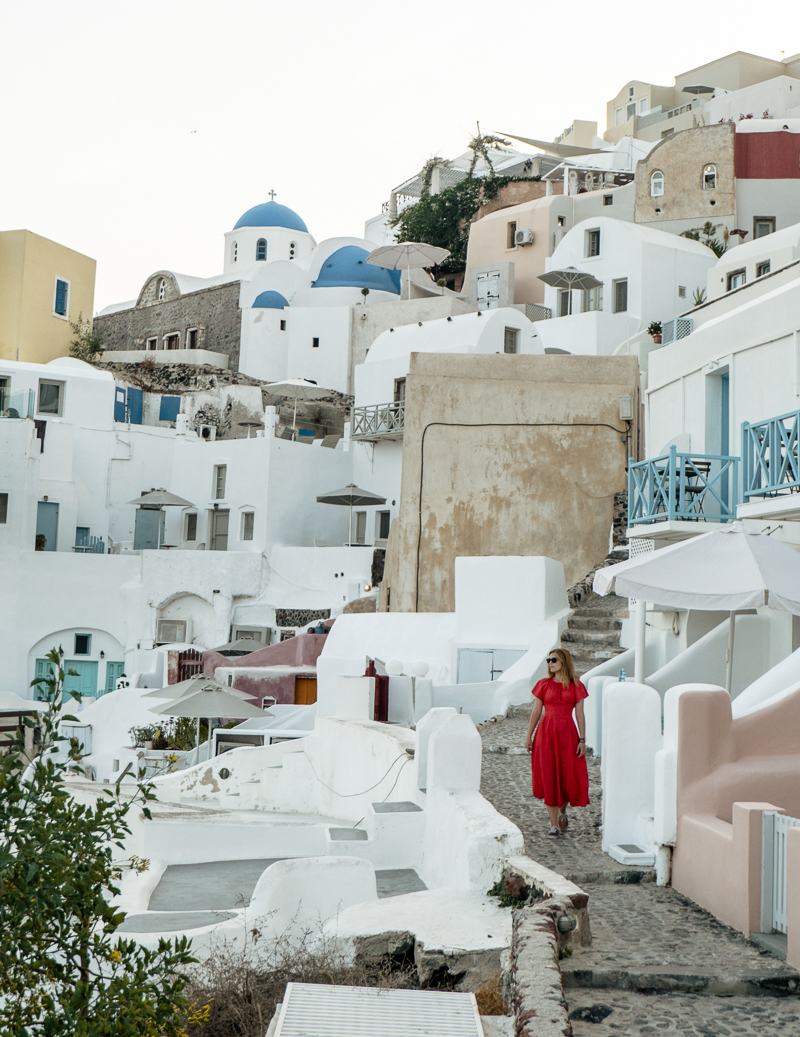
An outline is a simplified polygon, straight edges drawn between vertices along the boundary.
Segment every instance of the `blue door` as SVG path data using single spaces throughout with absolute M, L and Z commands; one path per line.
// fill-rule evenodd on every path
M 127 389 L 127 397 L 128 419 L 131 424 L 142 424 L 143 416 L 143 390 L 131 387 Z
M 115 691 L 116 683 L 117 679 L 124 673 L 124 662 L 119 662 L 110 661 L 106 663 L 106 677 L 104 693 L 106 694 Z
M 41 678 L 53 675 L 55 671 L 54 665 L 47 659 L 41 658 L 36 658 L 36 665 L 35 678 Z M 39 701 L 44 701 L 48 699 L 48 689 L 46 685 L 34 685 L 34 698 Z
M 721 377 L 721 401 L 720 424 L 720 455 L 728 455 L 729 451 L 730 394 L 729 374 L 725 373 Z M 727 471 L 720 481 L 720 488 L 722 497 L 732 508 L 735 502 L 729 493 L 729 482 Z
M 57 547 L 58 515 L 59 507 L 58 503 L 39 501 L 37 508 L 37 519 L 36 534 L 38 538 L 41 534 L 45 539 L 44 551 L 56 551 Z
M 115 390 L 114 415 L 114 421 L 124 422 L 126 418 L 126 394 L 125 389 L 118 387 Z
M 84 696 L 96 696 L 98 692 L 98 662 L 93 660 L 65 660 L 64 665 L 65 672 L 71 669 L 77 671 L 77 676 L 66 674 L 63 689 L 63 698 L 64 702 L 74 691 Z

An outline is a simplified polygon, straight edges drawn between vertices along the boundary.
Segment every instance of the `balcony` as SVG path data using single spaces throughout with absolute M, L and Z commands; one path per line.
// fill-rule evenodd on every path
M 736 518 L 739 458 L 734 456 L 680 453 L 672 446 L 667 454 L 640 462 L 630 462 L 628 476 L 628 537 L 646 537 L 665 542 L 675 542 L 705 532 L 704 522 L 730 522 Z
M 756 423 L 742 423 L 742 503 L 737 511 L 740 518 L 773 518 L 800 519 L 800 456 L 798 450 L 800 427 L 800 409 Z
M 391 403 L 353 408 L 351 438 L 355 440 L 366 441 L 376 441 L 382 439 L 401 439 L 403 435 L 405 401 L 396 401 Z
M 19 419 L 33 417 L 35 412 L 35 394 L 33 390 L 19 390 L 12 392 L 6 389 L 0 389 L 0 418 L 6 418 Z

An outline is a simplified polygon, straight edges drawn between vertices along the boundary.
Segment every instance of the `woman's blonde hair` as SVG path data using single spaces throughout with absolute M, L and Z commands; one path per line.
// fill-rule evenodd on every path
M 562 648 L 554 648 L 548 655 L 555 654 L 560 660 L 562 664 L 563 683 L 569 686 L 578 683 L 578 678 L 575 669 L 574 663 L 569 651 Z M 557 676 L 552 679 L 558 679 Z

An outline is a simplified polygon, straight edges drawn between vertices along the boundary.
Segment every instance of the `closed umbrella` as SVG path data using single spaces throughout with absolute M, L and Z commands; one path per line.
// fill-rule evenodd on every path
M 152 710 L 156 714 L 165 716 L 197 718 L 198 735 L 197 739 L 199 744 L 200 718 L 209 718 L 208 760 L 211 756 L 211 743 L 210 718 L 224 716 L 240 719 L 261 717 L 272 713 L 256 706 L 233 693 L 235 690 L 205 679 L 205 686 L 201 686 L 197 691 L 184 695 L 176 700 L 162 705 Z
M 269 383 L 264 387 L 268 393 L 290 399 L 294 399 L 293 429 L 296 425 L 297 400 L 312 401 L 339 395 L 336 391 L 319 386 L 315 381 L 301 378 L 293 378 L 282 381 Z
M 403 242 L 392 245 L 379 247 L 371 252 L 366 260 L 369 264 L 391 269 L 406 269 L 408 292 L 407 298 L 410 299 L 410 268 L 428 268 L 440 263 L 451 254 L 448 250 L 440 247 L 418 242 Z
M 727 689 L 731 690 L 736 611 L 766 606 L 800 616 L 800 553 L 738 521 L 687 541 L 601 569 L 594 575 L 593 588 L 600 595 L 615 593 L 677 609 L 730 610 L 729 642 L 727 666 Z M 641 672 L 643 660 L 637 660 L 637 672 Z M 643 646 L 637 643 L 637 655 Z
M 385 504 L 386 499 L 370 491 L 361 489 L 354 484 L 349 484 L 345 487 L 319 496 L 315 500 L 320 503 L 344 506 L 349 506 L 350 510 L 349 539 L 349 546 L 352 546 L 352 506 L 369 506 Z
M 569 267 L 559 270 L 550 271 L 536 276 L 550 286 L 569 290 L 569 314 L 572 315 L 572 291 L 593 289 L 602 286 L 602 282 L 592 275 L 578 270 L 574 267 Z

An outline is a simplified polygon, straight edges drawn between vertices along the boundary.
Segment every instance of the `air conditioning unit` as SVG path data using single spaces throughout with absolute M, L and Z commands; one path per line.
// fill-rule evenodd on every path
M 188 620 L 158 620 L 156 644 L 160 645 L 174 643 L 187 643 L 191 633 Z
M 200 438 L 208 442 L 213 442 L 216 438 L 216 428 L 213 426 L 202 425 L 197 428 L 197 433 Z
M 534 240 L 534 231 L 529 228 L 516 230 L 515 235 L 515 245 L 522 246 L 531 245 Z
M 271 629 L 264 627 L 239 626 L 233 625 L 231 640 L 234 641 L 241 639 L 251 639 L 263 645 L 269 645 L 271 640 Z

